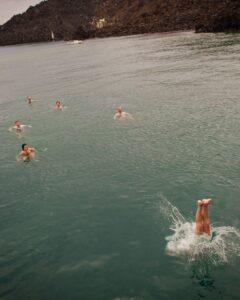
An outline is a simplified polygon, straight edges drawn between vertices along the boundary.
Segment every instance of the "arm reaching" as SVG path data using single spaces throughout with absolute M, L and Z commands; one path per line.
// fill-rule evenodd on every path
M 23 151 L 19 152 L 16 156 L 16 160 L 19 161 L 23 159 Z

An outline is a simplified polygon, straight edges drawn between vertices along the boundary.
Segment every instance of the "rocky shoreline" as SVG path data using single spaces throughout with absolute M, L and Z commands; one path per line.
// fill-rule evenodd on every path
M 88 38 L 117 36 L 146 33 L 164 32 L 181 30 L 194 30 L 197 32 L 240 32 L 240 2 L 237 0 L 227 0 L 223 1 L 215 0 L 203 0 L 199 1 L 193 0 L 107 0 L 103 1 L 99 0 L 48 0 L 42 2 L 34 7 L 30 7 L 25 13 L 17 15 L 0 27 L 0 46 L 26 43 L 47 42 L 54 40 L 88 39 Z

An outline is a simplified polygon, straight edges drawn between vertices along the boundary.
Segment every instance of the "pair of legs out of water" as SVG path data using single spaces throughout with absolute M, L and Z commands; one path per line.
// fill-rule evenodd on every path
M 206 199 L 198 200 L 197 202 L 196 221 L 195 235 L 201 235 L 205 233 L 206 234 L 210 235 L 211 233 L 210 222 L 208 214 L 208 205 L 211 203 L 212 199 L 208 198 L 210 199 Z

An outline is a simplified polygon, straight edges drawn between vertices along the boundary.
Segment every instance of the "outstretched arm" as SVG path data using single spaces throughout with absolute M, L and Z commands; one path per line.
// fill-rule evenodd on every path
M 116 120 L 120 118 L 119 114 L 117 113 L 116 113 L 113 118 L 115 119 L 113 120 Z
M 16 157 L 17 162 L 18 161 L 22 159 L 23 157 L 23 152 L 22 151 L 18 153 Z
M 130 113 L 124 112 L 124 116 L 132 119 L 133 117 Z
M 26 125 L 22 124 L 21 127 L 24 128 L 25 127 L 32 128 L 32 126 L 30 125 Z
M 36 153 L 37 152 L 35 148 L 29 148 L 30 151 L 34 153 Z

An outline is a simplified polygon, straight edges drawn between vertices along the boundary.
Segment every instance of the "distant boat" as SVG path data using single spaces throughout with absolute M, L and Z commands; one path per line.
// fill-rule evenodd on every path
M 51 31 L 51 38 L 53 42 L 55 39 L 55 37 L 53 31 Z
M 71 41 L 68 41 L 67 44 L 70 45 L 76 45 L 81 44 L 84 42 L 81 40 L 75 40 Z

